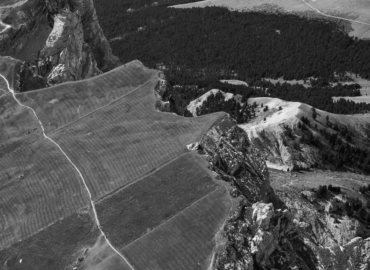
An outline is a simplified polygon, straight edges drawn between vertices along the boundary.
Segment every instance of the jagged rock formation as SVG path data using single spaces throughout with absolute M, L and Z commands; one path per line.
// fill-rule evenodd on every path
M 232 121 L 228 116 L 219 120 L 203 137 L 202 141 L 188 146 L 190 150 L 197 150 L 202 154 L 207 154 L 211 169 L 217 173 L 218 177 L 231 185 L 230 195 L 239 198 L 239 205 L 232 213 L 219 233 L 217 245 L 210 269 L 224 270 L 285 269 L 369 269 L 370 263 L 369 256 L 370 241 L 368 229 L 354 217 L 343 217 L 340 222 L 328 209 L 333 209 L 339 205 L 338 198 L 334 198 L 327 205 L 319 204 L 315 193 L 310 191 L 286 193 L 282 192 L 275 193 L 270 185 L 268 171 L 263 157 L 257 149 L 249 142 L 247 134 Z
M 110 46 L 99 24 L 92 0 L 30 0 L 23 3 L 19 1 L 17 4 L 2 9 L 2 20 L 12 27 L 0 34 L 0 55 L 8 55 L 21 60 L 30 72 L 41 77 L 50 85 L 68 81 L 78 80 L 91 77 L 113 68 L 117 65 L 118 59 L 112 55 Z M 35 89 L 27 83 L 20 83 L 21 88 L 16 90 L 23 91 Z
M 231 118 L 223 118 L 213 125 L 213 126 L 204 136 L 200 145 L 209 156 L 210 165 L 213 170 L 219 174 L 221 178 L 235 186 L 244 197 L 251 202 L 263 201 L 265 202 L 277 199 L 269 183 L 268 170 L 264 160 L 257 149 L 251 146 L 247 135 L 242 129 L 237 126 Z
M 303 241 L 299 234 L 288 210 L 275 210 L 272 204 L 256 203 L 251 206 L 242 203 L 234 214 L 229 219 L 224 228 L 224 233 L 228 240 L 223 251 L 217 255 L 214 266 L 215 269 L 244 269 L 248 270 L 259 269 L 315 269 L 316 260 L 314 254 Z
M 325 203 L 327 207 L 322 202 L 318 203 L 316 199 L 313 200 L 314 194 L 308 195 L 308 191 L 300 196 L 296 192 L 285 193 L 278 193 L 279 196 L 290 210 L 294 223 L 296 224 L 300 234 L 304 241 L 312 250 L 316 256 L 318 269 L 369 269 L 370 265 L 370 256 L 369 251 L 370 246 L 369 229 L 363 224 L 353 217 L 333 215 L 329 210 L 329 207 L 334 207 L 336 199 L 331 199 Z

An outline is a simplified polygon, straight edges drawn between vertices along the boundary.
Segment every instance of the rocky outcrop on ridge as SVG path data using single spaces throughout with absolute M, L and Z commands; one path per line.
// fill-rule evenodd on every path
M 315 192 L 307 190 L 301 193 L 295 191 L 275 193 L 270 185 L 268 169 L 262 155 L 250 142 L 246 133 L 229 117 L 223 117 L 216 122 L 204 135 L 201 142 L 187 146 L 191 150 L 196 150 L 202 154 L 207 155 L 210 169 L 217 173 L 218 178 L 226 182 L 231 186 L 230 195 L 238 198 L 239 205 L 232 212 L 216 238 L 217 246 L 209 269 L 222 270 L 300 269 L 369 269 L 369 241 L 367 229 L 354 217 L 343 216 L 340 221 L 330 210 L 336 207 L 336 197 L 325 203 L 329 205 L 320 204 Z
M 68 81 L 73 81 L 92 77 L 117 66 L 118 60 L 112 53 L 109 43 L 105 37 L 99 24 L 92 0 L 31 0 L 23 2 L 2 9 L 2 19 L 12 27 L 0 34 L 0 54 L 14 57 L 22 61 L 24 68 L 27 72 L 43 78 L 47 85 L 52 85 Z M 18 91 L 26 91 L 36 89 L 26 82 L 20 84 Z
M 269 178 L 268 169 L 264 160 L 257 149 L 250 144 L 247 134 L 241 128 L 240 129 L 230 117 L 224 117 L 216 122 L 208 132 L 204 136 L 201 142 L 201 147 L 208 156 L 211 168 L 225 181 L 230 182 L 248 201 L 253 202 L 264 201 L 262 202 L 274 201 L 278 201 L 269 183 Z

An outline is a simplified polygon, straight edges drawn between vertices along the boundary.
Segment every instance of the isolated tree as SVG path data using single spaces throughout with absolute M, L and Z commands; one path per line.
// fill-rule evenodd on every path
M 312 112 L 312 118 L 315 120 L 317 116 L 316 109 L 313 107 L 311 108 Z

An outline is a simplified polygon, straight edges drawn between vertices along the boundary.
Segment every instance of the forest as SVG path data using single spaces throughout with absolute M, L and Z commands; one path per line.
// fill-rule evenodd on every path
M 162 67 L 169 74 L 169 80 L 175 84 L 186 85 L 193 84 L 198 80 L 208 78 L 237 78 L 243 80 L 247 78 L 257 79 L 264 78 L 304 79 L 312 77 L 335 81 L 335 72 L 340 76 L 348 72 L 357 74 L 364 78 L 370 78 L 370 64 L 367 60 L 370 55 L 369 47 L 370 41 L 349 37 L 339 25 L 331 21 L 305 18 L 295 15 L 269 13 L 229 11 L 225 8 L 215 7 L 184 9 L 165 8 L 158 6 L 144 8 L 137 12 L 119 12 L 111 10 L 104 4 L 104 8 L 97 8 L 99 19 L 107 37 L 111 40 L 113 51 L 124 63 L 134 59 L 139 59 L 146 65 L 152 67 Z M 119 10 L 118 5 L 113 8 Z
M 344 28 L 333 21 L 304 18 L 300 16 L 274 13 L 238 12 L 219 7 L 183 9 L 167 8 L 167 6 L 191 1 L 182 0 L 172 1 L 166 0 L 160 1 L 142 0 L 138 1 L 126 0 L 122 1 L 118 0 L 109 1 L 95 0 L 96 7 L 100 22 L 112 46 L 113 52 L 124 62 L 138 59 L 149 67 L 163 70 L 169 83 L 168 95 L 172 98 L 173 108 L 176 113 L 185 115 L 184 109 L 189 102 L 203 94 L 209 89 L 215 88 L 234 93 L 238 91 L 244 98 L 260 96 L 276 97 L 289 101 L 300 101 L 329 112 L 343 114 L 365 113 L 370 110 L 370 105 L 341 99 L 337 103 L 332 100 L 332 96 L 360 96 L 359 86 L 355 84 L 351 86 L 339 84 L 344 80 L 348 81 L 347 71 L 370 80 L 370 41 L 349 37 Z M 274 85 L 263 78 L 282 78 L 286 80 L 299 79 L 311 81 L 311 87 L 307 89 L 300 85 L 279 84 Z M 239 88 L 226 86 L 218 83 L 220 79 L 237 79 L 247 81 L 250 87 Z M 222 110 L 226 105 L 220 101 L 217 109 Z M 333 87 L 332 82 L 340 83 Z

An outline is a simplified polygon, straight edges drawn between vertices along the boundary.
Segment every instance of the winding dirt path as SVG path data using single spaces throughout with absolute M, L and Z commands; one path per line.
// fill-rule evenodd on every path
M 307 0 L 301 0 L 301 1 L 315 11 L 324 16 L 332 18 L 339 19 L 351 22 L 353 22 L 361 24 L 370 26 L 370 23 L 368 23 L 360 21 L 349 19 L 344 18 L 336 16 L 330 15 L 324 13 L 318 9 L 314 7 L 307 2 L 305 1 Z
M 96 209 L 95 204 L 92 198 L 92 195 L 82 174 L 81 172 L 68 156 L 63 150 L 60 145 L 48 136 L 45 134 L 45 130 L 43 125 L 36 113 L 35 110 L 28 106 L 21 103 L 16 97 L 14 90 L 10 87 L 9 83 L 6 78 L 2 75 L 0 74 L 1 77 L 3 78 L 7 85 L 7 87 L 14 99 L 20 106 L 25 108 L 32 112 L 34 116 L 38 122 L 41 128 L 42 132 L 44 138 L 48 140 L 52 143 L 58 148 L 68 161 L 74 168 L 78 174 L 88 194 L 91 206 L 94 216 L 96 224 L 101 234 L 104 238 L 113 251 L 119 255 L 132 270 L 136 270 L 134 268 L 129 262 L 126 257 L 117 250 L 111 243 L 102 229 L 100 223 L 97 213 Z

